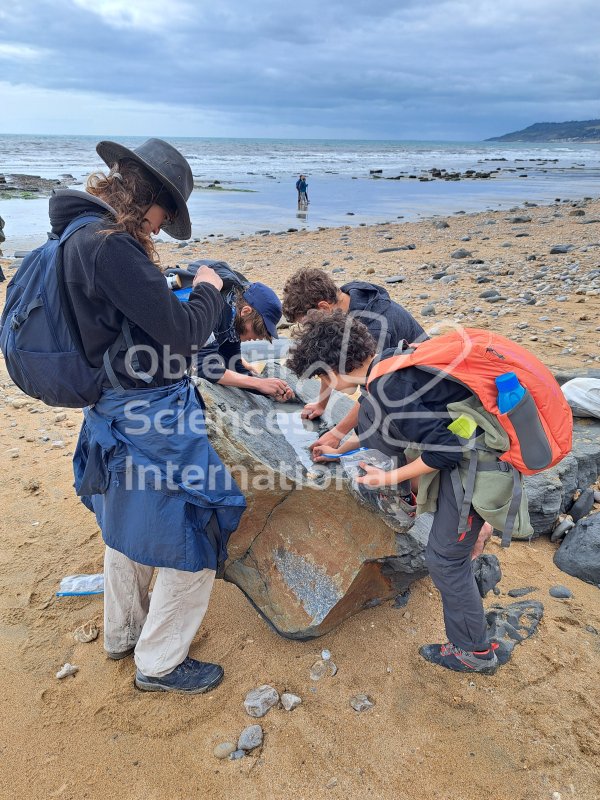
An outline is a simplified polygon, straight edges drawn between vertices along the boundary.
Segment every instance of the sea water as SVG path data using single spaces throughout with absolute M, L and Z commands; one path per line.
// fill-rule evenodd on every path
M 282 231 L 292 228 L 310 229 L 412 219 L 456 212 L 506 208 L 526 201 L 541 203 L 585 196 L 597 196 L 600 173 L 600 145 L 574 143 L 540 144 L 486 142 L 406 142 L 380 141 L 169 138 L 190 162 L 196 185 L 189 202 L 193 237 L 247 235 L 259 230 Z M 83 188 L 87 175 L 105 167 L 95 152 L 95 143 L 102 137 L 76 136 L 32 136 L 0 135 L 0 174 L 26 173 L 54 179 L 66 173 L 73 176 L 73 188 Z M 48 198 L 0 200 L 0 214 L 6 222 L 4 252 L 30 248 L 43 242 L 48 228 Z M 502 172 L 490 179 L 421 182 L 407 175 L 425 176 L 434 167 L 451 171 L 488 171 L 500 166 Z M 298 211 L 295 182 L 300 172 L 307 175 L 310 204 L 306 211 Z M 135 149 L 145 137 L 116 137 L 124 144 Z M 382 170 L 383 178 L 374 178 L 370 170 Z M 385 180 L 403 173 L 402 180 Z M 210 183 L 222 188 L 207 188 Z

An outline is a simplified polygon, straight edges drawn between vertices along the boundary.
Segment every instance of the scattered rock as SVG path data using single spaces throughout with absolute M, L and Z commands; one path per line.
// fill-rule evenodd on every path
M 247 713 L 251 716 L 257 718 L 263 717 L 267 712 L 279 702 L 279 694 L 274 688 L 268 685 L 263 685 L 248 692 L 244 701 L 244 706 Z
M 230 742 L 224 742 L 215 746 L 213 752 L 214 756 L 218 759 L 223 759 L 227 758 L 233 754 L 236 750 L 236 745 Z
M 370 698 L 367 694 L 360 693 L 350 698 L 350 704 L 353 709 L 359 713 L 374 707 L 375 701 Z
M 450 227 L 448 223 L 445 221 L 438 221 L 434 223 L 434 227 L 439 230 L 446 229 Z
M 552 532 L 550 539 L 552 543 L 556 543 L 562 539 L 570 529 L 574 527 L 575 523 L 570 515 L 564 515 L 559 517 L 557 525 Z
M 435 316 L 436 314 L 436 309 L 434 304 L 426 304 L 428 305 L 424 306 L 421 312 L 422 316 Z
M 538 590 L 538 587 L 529 586 L 527 587 L 517 588 L 508 590 L 507 594 L 509 597 L 516 598 L 522 597 L 530 593 Z
M 566 587 L 562 585 L 553 585 L 549 590 L 549 594 L 553 597 L 559 599 L 568 599 L 572 597 L 573 593 Z
M 594 504 L 594 490 L 589 488 L 582 491 L 569 510 L 569 514 L 575 523 L 590 513 Z
M 514 647 L 528 638 L 535 632 L 543 616 L 544 608 L 541 602 L 534 600 L 522 600 L 504 607 L 497 605 L 492 605 L 486 613 L 486 618 L 489 628 L 488 633 L 489 637 L 499 644 L 496 654 L 501 665 L 505 664 L 510 659 Z
M 511 218 L 510 217 L 509 222 L 516 224 L 528 223 L 532 221 L 532 218 L 528 216 L 515 216 Z
M 88 643 L 94 641 L 99 636 L 99 631 L 94 622 L 90 621 L 83 624 L 76 629 L 73 634 L 75 641 L 82 643 Z
M 61 680 L 69 676 L 73 676 L 79 671 L 79 667 L 75 665 L 71 664 L 67 662 L 56 674 L 57 679 Z
M 229 757 L 230 760 L 238 760 L 245 757 L 246 753 L 244 750 L 234 750 Z
M 552 247 L 549 254 L 565 254 L 569 252 L 574 249 L 574 245 L 566 244 L 560 244 Z
M 406 591 L 396 596 L 392 605 L 392 608 L 401 608 L 405 607 L 408 603 L 410 598 L 410 589 L 407 589 Z
M 285 692 L 281 696 L 281 702 L 284 709 L 289 712 L 295 709 L 302 703 L 302 699 L 298 696 L 294 694 Z
M 395 275 L 389 277 L 385 279 L 385 283 L 389 284 L 400 283 L 404 282 L 405 280 L 405 276 L 401 275 Z
M 502 574 L 498 558 L 494 555 L 485 553 L 472 560 L 471 565 L 480 594 L 482 598 L 486 596 L 489 591 L 493 590 L 502 578 Z
M 568 532 L 554 557 L 554 562 L 559 569 L 568 574 L 578 578 L 588 583 L 596 585 L 600 585 L 600 513 L 596 513 L 581 520 Z
M 319 658 L 312 666 L 310 672 L 310 676 L 311 680 L 316 681 L 320 680 L 321 678 L 325 676 L 328 670 L 328 666 L 326 662 Z
M 242 750 L 248 752 L 253 750 L 261 745 L 263 741 L 263 731 L 261 725 L 255 724 L 244 729 L 240 735 L 237 746 L 237 750 Z
M 451 253 L 451 258 L 456 259 L 462 259 L 467 258 L 472 256 L 471 252 L 463 248 L 459 248 L 459 249 Z

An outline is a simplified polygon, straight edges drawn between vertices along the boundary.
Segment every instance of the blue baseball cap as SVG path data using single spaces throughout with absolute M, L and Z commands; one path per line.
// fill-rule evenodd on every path
M 273 338 L 278 339 L 277 325 L 282 316 L 282 306 L 280 300 L 272 289 L 266 285 L 260 282 L 253 282 L 245 290 L 243 295 L 248 304 L 258 312 L 262 318 L 269 335 Z

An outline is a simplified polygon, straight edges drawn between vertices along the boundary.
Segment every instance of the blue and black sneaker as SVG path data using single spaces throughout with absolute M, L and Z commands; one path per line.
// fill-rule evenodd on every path
M 142 674 L 139 669 L 136 671 L 135 684 L 137 688 L 144 691 L 173 692 L 189 694 L 198 694 L 206 692 L 218 686 L 223 679 L 224 671 L 220 665 L 203 662 L 188 657 L 171 672 L 161 677 L 149 677 Z
M 498 647 L 498 643 L 492 643 L 488 649 L 481 651 L 465 651 L 449 643 L 443 644 L 432 644 L 421 647 L 419 651 L 422 657 L 428 661 L 454 671 L 488 674 L 494 674 L 499 666 L 499 662 L 495 652 Z

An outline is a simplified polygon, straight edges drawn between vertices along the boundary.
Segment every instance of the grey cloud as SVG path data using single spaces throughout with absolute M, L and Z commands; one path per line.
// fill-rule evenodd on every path
M 459 0 L 344 2 L 325 3 L 309 0 L 293 7 L 269 0 L 228 0 L 198 9 L 190 2 L 187 19 L 170 18 L 166 3 L 163 28 L 151 32 L 120 28 L 66 0 L 16 3 L 2 23 L 0 42 L 18 42 L 50 51 L 38 60 L 16 61 L 0 57 L 0 76 L 8 82 L 100 93 L 146 103 L 161 102 L 233 115 L 243 136 L 245 122 L 264 127 L 266 136 L 270 125 L 295 125 L 300 136 L 304 127 L 359 131 L 361 136 L 427 137 L 430 131 L 445 130 L 454 137 L 478 138 L 543 119 L 598 115 L 597 90 L 600 69 L 592 22 L 599 17 L 596 0 L 581 0 L 567 8 L 557 0 L 521 2 L 507 0 L 470 2 Z

